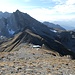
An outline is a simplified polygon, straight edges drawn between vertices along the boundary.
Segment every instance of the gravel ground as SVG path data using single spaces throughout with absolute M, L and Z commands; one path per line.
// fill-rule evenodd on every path
M 54 52 L 46 50 L 47 49 L 38 49 L 34 48 L 34 49 L 27 47 L 21 47 L 18 51 L 8 52 L 1 52 L 0 55 L 0 75 L 75 75 L 75 60 L 70 60 L 72 59 L 65 57 L 67 56 L 61 57 L 56 53 L 56 55 Z

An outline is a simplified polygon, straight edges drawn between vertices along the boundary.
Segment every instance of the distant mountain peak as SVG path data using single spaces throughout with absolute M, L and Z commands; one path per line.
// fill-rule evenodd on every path
M 21 11 L 17 9 L 14 13 L 21 14 L 28 15 L 29 17 L 29 14 L 21 12 Z
M 12 13 L 6 12 L 4 12 L 0 11 L 0 18 L 4 17 L 5 18 L 9 17 Z
M 1 10 L 0 13 L 3 13 Z
M 58 24 L 56 24 L 45 21 L 45 22 L 42 23 L 49 27 L 59 31 L 60 30 L 66 30 L 66 29 L 62 27 Z
M 21 11 L 17 9 L 16 12 L 21 12 Z

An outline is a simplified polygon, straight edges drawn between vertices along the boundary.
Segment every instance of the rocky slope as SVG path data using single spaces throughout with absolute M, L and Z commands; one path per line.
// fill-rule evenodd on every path
M 37 49 L 39 48 L 33 48 L 33 45 L 31 45 L 29 46 L 24 43 L 22 44 L 19 46 L 18 45 L 19 49 L 17 52 L 16 48 L 14 51 L 10 52 L 1 52 L 0 55 L 0 75 L 75 75 L 75 60 L 71 60 L 69 56 L 60 57 L 58 53 L 57 52 L 53 52 L 46 49 L 41 48 Z
M 63 45 L 64 43 L 64 46 L 68 48 L 69 49 L 70 49 L 75 52 L 75 32 L 73 31 L 65 31 L 60 33 L 59 32 L 60 40 L 60 41 Z

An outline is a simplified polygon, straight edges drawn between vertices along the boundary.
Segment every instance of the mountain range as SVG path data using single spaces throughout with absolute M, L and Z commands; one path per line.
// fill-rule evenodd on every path
M 53 30 L 61 31 L 62 29 L 62 31 L 66 30 L 66 29 L 57 24 L 51 23 L 46 21 L 42 23 L 46 25 L 49 27 L 55 29 Z
M 5 18 L 9 17 L 11 14 L 12 13 L 6 12 L 3 13 L 1 10 L 0 12 L 0 18 L 4 17 Z
M 75 29 L 75 20 L 74 22 L 75 17 L 74 19 L 68 20 L 63 20 L 53 21 L 52 23 L 61 25 L 63 27 L 67 30 L 71 30 Z
M 42 23 L 33 18 L 29 15 L 26 13 L 24 13 L 18 10 L 16 10 L 16 12 L 11 13 L 11 15 L 5 18 L 6 17 L 2 17 L 0 20 L 0 35 L 3 36 L 7 36 L 5 37 L 10 38 L 12 35 L 12 39 L 7 41 L 8 42 L 2 42 L 0 46 L 0 51 L 10 51 L 14 49 L 16 47 L 21 43 L 26 42 L 24 43 L 29 43 L 42 46 L 43 44 L 50 49 L 54 51 L 56 51 L 61 55 L 71 55 L 74 59 L 75 57 L 75 32 L 71 31 L 67 31 L 63 28 L 58 25 L 57 25 L 50 23 L 52 26 L 52 27 L 47 25 L 47 24 Z

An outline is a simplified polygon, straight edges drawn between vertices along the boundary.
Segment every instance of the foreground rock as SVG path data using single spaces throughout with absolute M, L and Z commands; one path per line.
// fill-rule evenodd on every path
M 16 50 L 12 52 L 1 52 L 0 55 L 0 75 L 75 75 L 75 60 L 70 60 L 72 59 L 65 57 L 67 56 L 62 57 L 61 58 L 57 52 L 55 52 L 49 51 L 45 49 L 38 49 L 37 51 L 37 48 L 33 48 L 23 44 L 19 46 L 21 47 L 20 48 L 19 51 L 16 51 Z

